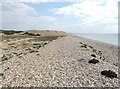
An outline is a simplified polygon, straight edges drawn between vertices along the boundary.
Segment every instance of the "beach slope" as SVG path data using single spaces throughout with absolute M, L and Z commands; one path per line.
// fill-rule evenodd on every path
M 47 86 L 70 87 L 74 87 L 72 86 L 79 87 L 118 87 L 118 49 L 116 46 L 103 43 L 83 38 L 79 37 L 71 36 L 65 36 L 52 41 L 47 44 L 43 47 L 42 47 L 36 52 L 32 52 L 25 55 L 19 58 L 15 57 L 5 61 L 1 64 L 4 72 L 2 84 L 4 86 L 25 86 L 23 87 L 35 86 L 39 87 L 41 86 L 45 87 Z M 111 75 L 108 74 L 112 73 L 111 74 Z

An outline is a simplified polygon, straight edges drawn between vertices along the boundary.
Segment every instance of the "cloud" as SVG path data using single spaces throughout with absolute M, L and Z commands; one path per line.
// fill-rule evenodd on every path
M 42 17 L 38 17 L 38 19 L 44 21 L 49 21 L 47 22 L 52 21 L 57 21 L 57 18 L 49 16 L 40 16 Z
M 117 14 L 117 3 L 113 0 L 100 0 L 102 1 L 94 0 L 89 1 L 91 0 L 85 0 L 79 3 L 76 3 L 72 5 L 66 7 L 54 9 L 52 10 L 55 14 L 62 15 L 71 16 L 78 17 L 82 17 L 87 20 L 89 19 L 90 20 L 94 21 L 106 18 L 106 17 L 110 17 L 108 18 L 112 17 L 110 16 L 115 17 Z
M 50 2 L 54 0 L 5 0 L 1 2 L 29 2 L 33 3 L 44 2 Z
M 26 2 L 33 3 L 46 2 L 79 2 L 83 0 L 5 0 L 1 2 Z
M 35 12 L 34 8 L 30 7 L 29 6 L 24 4 L 25 3 L 19 3 L 15 2 L 17 3 L 13 2 L 15 3 L 11 2 L 6 2 L 2 3 L 2 15 L 3 23 L 11 23 L 9 22 L 14 23 L 17 21 L 22 21 L 24 17 L 25 16 L 29 14 L 30 12 L 34 13 Z
M 118 18 L 118 5 L 117 7 L 118 0 L 98 0 L 100 1 L 96 0 L 83 0 L 83 1 L 72 4 L 74 5 L 65 6 L 67 7 L 58 8 L 50 10 L 51 11 L 55 13 L 53 14 L 59 15 L 63 15 L 67 17 L 76 18 L 81 21 L 79 22 L 81 23 L 73 24 L 73 28 L 74 27 L 78 29 L 80 28 L 84 29 L 85 28 L 87 30 L 88 29 L 92 29 L 96 28 L 96 29 L 95 33 L 96 31 L 101 32 L 98 30 L 97 29 L 101 28 L 99 29 L 103 29 L 105 30 L 100 30 L 104 32 L 109 31 L 106 29 L 111 29 L 111 26 L 115 31 L 111 31 L 113 32 L 117 32 L 118 29 L 114 29 L 115 28 L 117 28 Z M 79 24 L 79 26 L 75 27 L 75 26 Z M 109 27 L 105 26 L 108 25 L 109 25 Z M 82 26 L 87 26 L 85 27 L 84 27 Z M 70 25 L 69 27 L 71 27 Z M 87 27 L 88 27 L 87 29 L 86 27 Z
M 3 3 L 2 4 L 2 14 L 0 14 L 0 17 L 2 17 L 2 24 L 1 28 L 6 29 L 23 29 L 21 30 L 26 29 L 37 29 L 41 28 L 42 25 L 42 28 L 48 24 L 53 22 L 57 20 L 57 18 L 50 16 L 33 16 L 37 14 L 36 10 L 32 7 L 30 7 L 30 6 L 26 4 L 21 2 L 22 3 L 18 2 L 5 2 Z
M 0 28 L 2 28 L 2 3 L 0 1 Z

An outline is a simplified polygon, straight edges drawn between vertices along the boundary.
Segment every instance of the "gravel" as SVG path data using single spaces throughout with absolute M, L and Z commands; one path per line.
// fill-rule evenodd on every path
M 14 57 L 8 60 L 1 64 L 3 70 L 4 76 L 1 83 L 3 87 L 6 86 L 20 86 L 27 87 L 34 86 L 41 87 L 39 86 L 46 87 L 48 86 L 53 87 L 55 86 L 60 87 L 109 87 L 118 87 L 118 78 L 114 78 L 112 79 L 108 77 L 101 75 L 101 71 L 107 70 L 111 70 L 118 74 L 118 55 L 117 51 L 118 51 L 116 46 L 107 44 L 105 43 L 99 42 L 92 40 L 79 37 L 70 36 L 66 36 L 53 41 L 47 44 L 43 47 L 39 48 L 37 54 L 36 52 L 32 53 L 29 53 L 20 58 Z M 92 59 L 91 54 L 95 54 L 97 59 L 99 62 L 95 64 L 89 64 L 88 61 Z M 84 45 L 86 47 L 83 47 L 83 43 Z M 93 49 L 95 50 L 97 51 L 93 51 Z M 100 53 L 98 52 L 102 52 L 102 54 Z M 102 59 L 104 56 L 104 60 Z

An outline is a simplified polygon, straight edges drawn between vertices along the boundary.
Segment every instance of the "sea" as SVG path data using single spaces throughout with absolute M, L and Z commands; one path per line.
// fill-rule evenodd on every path
M 72 33 L 72 35 L 78 36 L 91 39 L 103 42 L 116 45 L 120 45 L 120 41 L 119 43 L 118 38 L 120 37 L 120 33 L 119 35 L 117 34 L 93 34 L 89 33 L 91 34 L 85 33 Z

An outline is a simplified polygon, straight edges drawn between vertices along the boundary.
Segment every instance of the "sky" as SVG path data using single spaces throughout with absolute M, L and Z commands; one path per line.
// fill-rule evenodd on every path
M 1 22 L 0 28 L 5 29 L 25 30 L 31 30 L 29 29 L 36 30 L 60 30 L 71 33 L 118 33 L 118 4 L 119 0 L 0 0 L 0 24 Z

